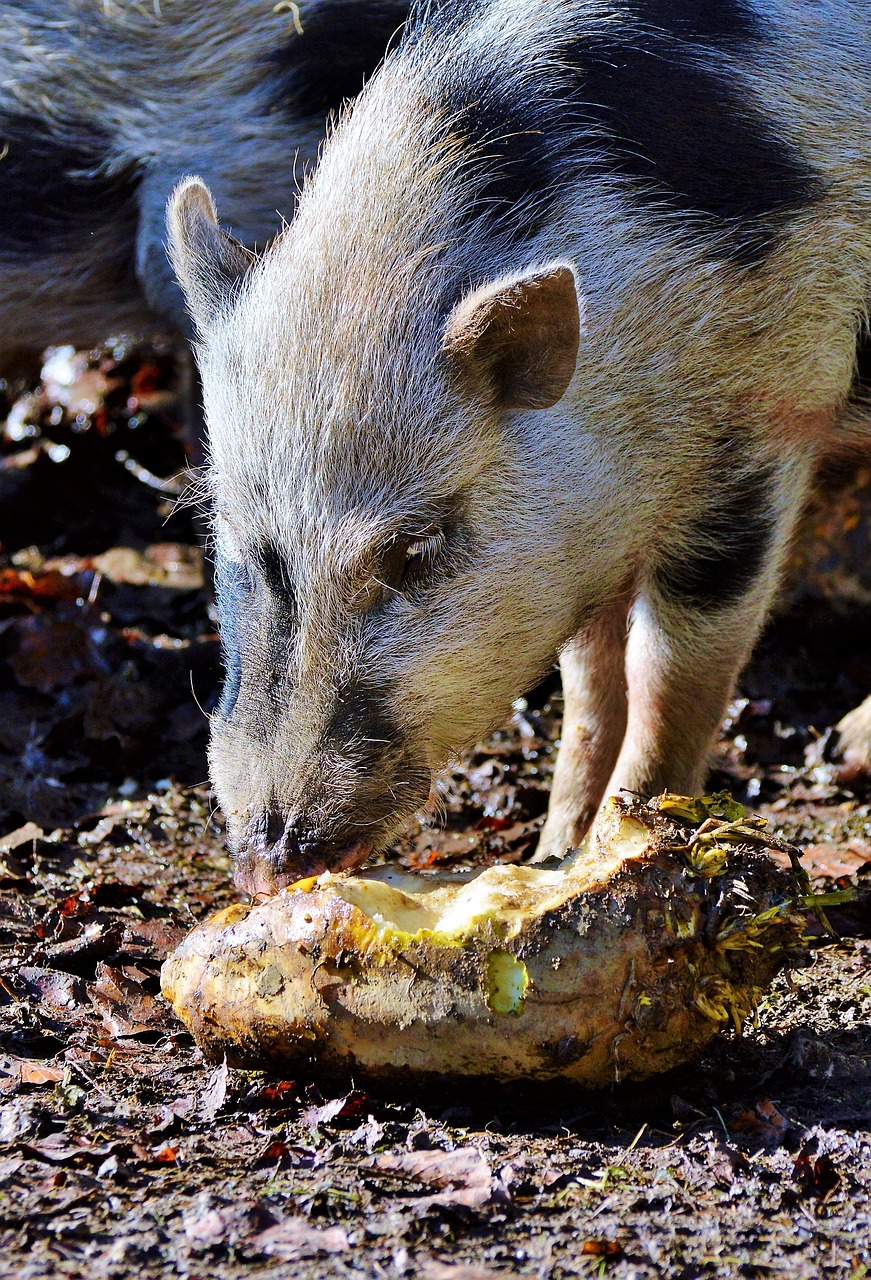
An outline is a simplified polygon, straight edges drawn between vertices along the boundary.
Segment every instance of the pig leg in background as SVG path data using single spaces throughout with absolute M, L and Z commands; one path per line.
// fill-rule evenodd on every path
M 843 762 L 842 776 L 845 782 L 858 775 L 871 774 L 871 695 L 857 707 L 843 717 L 836 727 L 835 755 Z M 860 439 L 871 444 L 871 335 L 866 328 L 860 335 L 857 347 L 857 366 L 851 402 L 852 417 L 856 428 L 861 434 Z
M 548 814 L 534 862 L 553 856 L 562 857 L 568 849 L 576 847 L 588 829 L 598 809 L 619 754 L 627 723 L 627 693 L 625 663 L 629 603 L 628 599 L 608 607 L 563 650 L 560 660 L 564 700 L 564 714 L 559 751 L 552 785 Z
M 707 614 L 695 605 L 679 603 L 652 589 L 639 597 L 631 609 L 628 641 L 624 610 L 621 638 L 616 614 L 565 652 L 561 660 L 565 698 L 565 718 L 548 814 L 535 860 L 562 855 L 580 842 L 602 800 L 624 789 L 648 796 L 667 790 L 690 795 L 703 792 L 709 756 L 737 679 L 764 620 L 774 585 L 762 584 L 734 607 L 717 609 Z
M 562 855 L 581 840 L 602 800 L 624 788 L 648 796 L 666 790 L 697 795 L 704 789 L 708 760 L 738 676 L 763 625 L 778 584 L 784 555 L 804 502 L 813 463 L 810 457 L 786 456 L 778 463 L 760 456 L 754 463 L 739 458 L 729 436 L 711 461 L 711 472 L 729 478 L 712 484 L 708 501 L 674 541 L 673 557 L 649 577 L 629 611 L 625 602 L 604 613 L 565 650 L 561 659 L 565 700 L 562 742 L 556 766 L 550 804 L 536 859 Z M 867 723 L 871 729 L 871 699 Z
M 856 708 L 843 717 L 836 727 L 837 737 L 837 755 L 843 762 L 844 781 L 853 776 L 871 772 L 871 695 Z
M 767 598 L 751 611 L 744 602 L 734 611 L 704 615 L 651 594 L 640 597 L 633 608 L 627 651 L 627 675 L 629 706 L 627 732 L 606 793 L 611 796 L 622 788 L 649 796 L 666 789 L 691 796 L 703 791 L 708 758 L 738 675 L 745 662 L 765 614 Z
M 745 476 L 745 502 L 739 501 L 738 489 L 726 490 L 725 501 L 713 489 L 711 506 L 702 521 L 712 530 L 725 529 L 725 544 L 700 556 L 692 551 L 693 533 L 688 534 L 686 563 L 675 562 L 678 579 L 688 577 L 694 588 L 681 599 L 681 589 L 662 590 L 675 568 L 669 569 L 634 608 L 627 651 L 630 725 L 607 795 L 623 787 L 649 795 L 667 789 L 694 795 L 704 787 L 706 761 L 736 680 L 762 626 L 780 577 L 780 566 L 803 507 L 812 469 L 810 453 L 806 456 L 785 457 L 780 466 L 760 458 L 756 473 Z M 843 781 L 871 772 L 871 700 L 870 696 L 836 725 L 835 756 L 843 761 Z M 865 391 L 871 369 L 861 346 L 858 382 L 860 392 L 851 403 L 852 423 L 839 425 L 851 447 L 871 439 L 871 408 Z M 723 607 L 719 597 L 738 597 L 731 607 Z M 794 438 L 801 437 L 801 418 L 795 424 Z M 833 425 L 839 417 L 834 407 L 829 413 Z M 747 590 L 743 600 L 735 587 Z M 815 410 L 810 418 L 827 416 Z

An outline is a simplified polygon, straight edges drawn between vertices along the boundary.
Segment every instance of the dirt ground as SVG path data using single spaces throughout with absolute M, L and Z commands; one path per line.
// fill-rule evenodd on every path
M 339 1097 L 310 1080 L 283 1080 L 205 1063 L 157 993 L 160 961 L 196 920 L 234 899 L 222 829 L 205 784 L 206 715 L 216 696 L 221 666 L 189 513 L 176 505 L 183 456 L 174 405 L 172 361 L 158 349 L 117 350 L 87 358 L 58 355 L 36 393 L 9 386 L 0 472 L 0 1075 L 0 1275 L 29 1280 L 45 1277 L 419 1277 L 436 1280 L 604 1275 L 618 1277 L 865 1277 L 871 1269 L 871 944 L 858 936 L 819 946 L 811 966 L 776 984 L 745 1036 L 721 1035 L 703 1062 L 664 1078 L 591 1096 L 530 1086 L 513 1093 L 374 1096 L 352 1085 Z M 829 727 L 871 687 L 867 615 L 838 616 L 806 600 L 771 625 L 745 675 L 723 731 L 715 778 L 804 849 L 804 862 L 817 886 L 871 883 L 871 795 L 846 784 L 829 759 Z M 529 858 L 535 850 L 559 726 L 559 687 L 555 676 L 515 709 L 511 721 L 445 775 L 445 827 L 412 831 L 397 852 L 407 866 Z

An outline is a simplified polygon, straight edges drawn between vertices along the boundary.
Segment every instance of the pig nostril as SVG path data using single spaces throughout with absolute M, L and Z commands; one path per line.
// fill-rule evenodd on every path
M 266 814 L 265 825 L 265 836 L 267 845 L 271 846 L 277 844 L 283 837 L 285 830 L 285 819 L 283 815 L 276 811 L 270 811 Z
M 248 837 L 255 856 L 264 857 L 273 862 L 297 861 L 301 858 L 312 858 L 322 855 L 322 844 L 318 837 L 299 820 L 288 816 L 283 811 L 270 809 L 251 816 L 248 825 Z

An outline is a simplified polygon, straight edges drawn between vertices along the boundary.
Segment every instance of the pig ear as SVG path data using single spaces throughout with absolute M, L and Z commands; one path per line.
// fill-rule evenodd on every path
M 502 409 L 539 409 L 553 406 L 565 392 L 575 371 L 581 328 L 581 310 L 572 266 L 558 261 L 517 276 L 504 277 L 476 289 L 456 306 L 446 325 L 443 340 L 445 354 L 461 376 L 485 386 Z
M 171 195 L 167 208 L 167 222 L 170 257 L 196 327 L 201 332 L 211 324 L 236 293 L 240 281 L 256 260 L 255 255 L 219 227 L 214 202 L 207 186 L 197 177 L 188 177 L 181 181 Z

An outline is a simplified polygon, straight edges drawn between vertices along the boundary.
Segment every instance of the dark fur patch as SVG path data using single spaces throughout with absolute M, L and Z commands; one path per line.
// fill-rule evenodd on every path
M 764 37 L 766 25 L 761 16 L 741 0 L 627 0 L 626 6 L 627 12 L 634 13 L 641 22 L 666 32 L 678 38 L 686 38 L 714 45 L 724 45 L 754 41 Z
M 763 19 L 745 0 L 615 0 L 611 7 L 626 20 L 633 19 L 673 34 L 716 43 L 751 40 L 761 36 L 767 27 Z M 475 20 L 482 8 L 481 0 L 416 0 L 409 23 L 419 30 L 429 26 L 437 30 L 449 24 L 455 26 Z
M 416 763 L 409 750 L 409 743 L 391 708 L 389 687 L 369 685 L 363 679 L 349 681 L 337 691 L 333 712 L 316 749 L 327 761 L 336 756 L 346 761 L 346 776 L 354 779 L 354 800 L 352 805 L 337 804 L 330 823 L 333 838 L 342 844 L 360 836 L 378 838 L 378 824 L 391 819 L 399 812 L 408 812 L 424 802 L 430 785 L 429 769 Z
M 243 684 L 256 692 L 255 702 L 261 713 L 266 706 L 276 711 L 283 703 L 287 693 L 287 656 L 296 626 L 296 602 L 283 558 L 271 543 L 263 543 L 255 549 L 250 565 L 215 555 L 215 588 L 225 669 L 225 681 L 216 712 L 225 719 L 230 717 L 238 701 Z
M 344 102 L 357 95 L 383 58 L 391 39 L 404 24 L 409 11 L 409 0 L 318 0 L 301 8 L 302 35 L 295 33 L 268 59 L 272 84 L 269 99 L 270 109 L 288 109 L 295 117 L 325 115 L 340 108 Z
M 295 609 L 295 603 L 293 589 L 285 559 L 275 544 L 269 541 L 263 541 L 255 550 L 254 557 L 258 572 L 267 588 L 284 606 L 286 611 L 293 613 Z
M 773 536 L 775 520 L 770 501 L 772 477 L 768 467 L 734 480 L 738 451 L 735 441 L 725 440 L 710 468 L 711 491 L 702 513 L 680 538 L 691 550 L 681 558 L 674 556 L 657 569 L 656 582 L 665 594 L 688 605 L 710 611 L 736 604 L 748 590 L 763 567 Z
M 470 220 L 486 212 L 510 227 L 515 238 L 532 238 L 565 186 L 588 177 L 615 175 L 630 181 L 630 198 L 641 208 L 674 217 L 705 237 L 715 237 L 713 252 L 741 266 L 760 263 L 773 251 L 789 216 L 813 203 L 822 193 L 821 181 L 799 153 L 740 91 L 730 75 L 727 55 L 740 53 L 740 45 L 765 39 L 766 25 L 737 0 L 623 0 L 621 24 L 607 26 L 580 13 L 566 37 L 555 70 L 522 92 L 509 87 L 502 68 L 467 53 L 450 61 L 449 32 L 439 61 L 443 96 L 453 126 L 468 138 L 482 182 L 468 210 Z M 453 32 L 462 50 L 462 32 L 456 26 L 468 16 L 464 10 L 454 17 Z
M 582 145 L 588 151 L 592 135 L 606 149 L 605 169 L 632 180 L 634 198 L 642 205 L 685 216 L 693 228 L 722 237 L 727 258 L 745 266 L 763 261 L 776 246 L 785 217 L 813 203 L 821 193 L 820 182 L 795 148 L 778 135 L 773 124 L 742 98 L 726 75 L 709 70 L 699 59 L 699 49 L 683 41 L 626 34 L 620 41 L 581 37 L 568 52 L 576 73 L 569 94 L 578 113 L 592 128 Z
M 389 708 L 389 701 L 384 692 L 355 682 L 339 690 L 335 709 L 325 733 L 325 742 L 334 744 L 342 751 L 352 748 L 355 759 L 361 764 L 369 760 L 376 761 L 401 744 L 401 735 L 398 724 Z
M 545 99 L 517 101 L 497 73 L 476 76 L 473 86 L 458 84 L 449 89 L 446 105 L 450 114 L 451 128 L 470 142 L 478 159 L 474 169 L 482 176 L 466 214 L 469 220 L 485 215 L 498 222 L 507 216 L 522 223 L 523 235 L 533 237 L 551 210 L 558 185 L 558 140 Z
M 139 175 L 131 165 L 121 174 L 98 172 L 110 153 L 108 138 L 95 132 L 91 125 L 81 127 L 81 141 L 74 143 L 57 138 L 41 121 L 24 116 L 0 116 L 0 253 L 6 256 L 70 251 L 82 243 L 99 227 L 126 221 L 135 226 L 137 215 L 135 198 Z
M 215 587 L 225 674 L 221 694 L 215 712 L 224 719 L 229 718 L 238 700 L 241 684 L 247 620 L 250 616 L 254 584 L 245 566 L 217 555 L 215 559 Z

